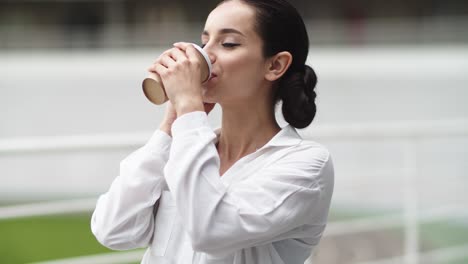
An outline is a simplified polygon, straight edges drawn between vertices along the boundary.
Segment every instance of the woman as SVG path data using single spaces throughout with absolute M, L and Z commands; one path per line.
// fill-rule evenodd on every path
M 194 48 L 189 43 L 178 43 L 159 57 L 148 71 L 161 75 L 169 100 L 164 120 L 147 144 L 122 161 L 119 175 L 113 182 L 108 192 L 100 197 L 92 218 L 92 230 L 99 242 L 112 249 L 121 250 L 148 247 L 141 263 L 236 263 L 249 264 L 260 263 L 289 264 L 304 263 L 320 240 L 325 227 L 333 188 L 333 166 L 328 151 L 320 144 L 303 140 L 294 129 L 309 126 L 315 114 L 315 91 L 316 77 L 312 69 L 305 65 L 309 43 L 304 23 L 295 9 L 283 0 L 231 0 L 220 3 L 208 16 L 202 38 L 204 49 L 209 55 L 213 66 L 213 76 L 206 84 L 200 85 L 200 65 Z M 222 107 L 222 127 L 214 131 L 208 126 L 207 115 L 216 103 Z M 282 112 L 289 125 L 281 128 L 275 120 L 275 104 L 282 100 Z

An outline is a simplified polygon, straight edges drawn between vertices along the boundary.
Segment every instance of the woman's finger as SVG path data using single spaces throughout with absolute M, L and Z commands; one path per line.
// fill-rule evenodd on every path
M 154 63 L 150 66 L 147 68 L 147 71 L 151 72 L 155 72 L 157 71 L 156 69 L 156 65 L 161 65 L 165 67 L 166 68 L 167 68 L 166 66 L 161 64 L 159 60 L 158 61 Z
M 154 62 L 153 64 L 159 63 L 161 60 L 162 59 L 166 57 L 172 58 L 175 62 L 175 58 L 172 53 L 174 52 L 172 51 L 176 49 L 174 48 L 170 48 L 172 49 L 169 49 L 165 51 L 161 54 L 160 55 Z
M 178 48 L 182 50 L 183 51 L 187 51 L 185 50 L 189 47 L 193 47 L 194 46 L 190 43 L 184 42 L 177 42 L 173 44 L 173 46 Z
M 167 68 L 173 67 L 176 63 L 176 61 L 170 56 L 164 56 L 159 59 L 159 64 L 160 64 L 166 67 Z
M 167 69 L 171 64 L 170 59 L 174 60 L 171 56 L 170 52 L 168 51 L 166 51 L 160 55 L 153 63 L 152 65 L 147 68 L 147 70 L 151 72 L 155 72 L 155 65 L 160 64 L 166 67 Z
M 159 76 L 163 76 L 167 73 L 168 69 L 164 66 L 158 63 L 157 63 L 153 65 L 154 72 L 156 72 Z
M 194 62 L 196 61 L 197 63 L 199 59 L 198 58 L 198 51 L 191 45 L 186 48 L 185 52 L 190 61 Z
M 176 47 L 172 49 L 171 50 L 171 57 L 176 61 L 181 61 L 187 59 L 189 59 L 188 58 L 183 50 L 180 49 Z

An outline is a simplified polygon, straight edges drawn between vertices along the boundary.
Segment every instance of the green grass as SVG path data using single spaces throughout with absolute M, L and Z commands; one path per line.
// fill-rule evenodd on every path
M 97 242 L 90 230 L 90 214 L 82 214 L 78 215 L 70 215 L 39 217 L 6 220 L 0 221 L 0 263 L 7 263 L 11 264 L 32 262 L 86 255 L 110 252 L 112 252 Z
M 382 210 L 368 209 L 359 209 L 359 210 L 347 208 L 343 207 L 343 208 L 338 207 L 337 209 L 332 208 L 330 211 L 329 216 L 329 221 L 346 221 L 372 217 L 380 217 L 380 216 L 396 214 L 399 212 L 397 211 Z
M 451 247 L 459 245 L 468 243 L 468 227 L 457 223 L 444 221 L 437 221 L 424 224 L 420 226 L 420 238 L 431 243 L 435 247 L 440 248 L 447 247 Z
M 427 223 L 420 225 L 420 239 L 430 246 L 431 248 L 440 249 L 459 246 L 464 244 L 468 244 L 468 226 L 456 222 L 450 221 L 435 221 L 433 222 Z M 464 264 L 468 263 L 468 257 L 456 260 L 446 263 L 449 264 Z
M 87 214 L 80 214 L 36 217 L 6 220 L 0 221 L 0 263 L 16 264 L 82 256 L 113 252 L 98 243 L 91 232 L 90 227 L 90 221 L 91 213 Z M 468 243 L 468 226 L 459 223 L 448 221 L 441 221 L 420 224 L 420 237 L 422 242 L 428 246 L 428 250 L 439 249 Z M 365 217 L 383 215 L 383 212 L 379 212 L 344 210 L 331 212 L 330 221 L 355 219 Z M 457 264 L 468 263 L 468 259 L 462 259 L 443 264 Z M 402 234 L 403 230 L 400 225 L 395 231 Z

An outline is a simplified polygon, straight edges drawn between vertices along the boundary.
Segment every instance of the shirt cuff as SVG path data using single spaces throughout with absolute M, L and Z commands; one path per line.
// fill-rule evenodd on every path
M 177 118 L 172 125 L 171 131 L 173 136 L 174 137 L 185 132 L 189 130 L 196 129 L 209 126 L 209 124 L 206 112 L 202 111 L 196 111 L 188 113 L 187 113 Z
M 153 134 L 149 140 L 145 145 L 145 147 L 153 153 L 158 152 L 156 153 L 164 152 L 168 152 L 170 149 L 172 141 L 172 139 L 168 134 L 163 131 L 158 129 Z

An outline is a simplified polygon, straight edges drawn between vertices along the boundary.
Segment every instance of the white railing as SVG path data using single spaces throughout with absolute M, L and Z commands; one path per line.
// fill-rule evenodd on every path
M 468 244 L 464 244 L 457 246 L 434 250 L 418 254 L 419 262 L 417 263 L 437 263 L 444 264 L 450 262 L 459 260 L 468 257 Z M 396 257 L 394 258 L 384 259 L 380 260 L 361 263 L 359 264 L 399 264 L 404 263 L 406 259 L 402 257 Z M 455 263 L 460 263 L 459 261 Z
M 349 140 L 370 139 L 383 140 L 391 138 L 397 138 L 406 142 L 404 184 L 405 194 L 403 215 L 399 214 L 340 222 L 333 222 L 328 225 L 325 236 L 337 236 L 348 233 L 355 233 L 404 225 L 405 231 L 405 255 L 397 258 L 382 260 L 372 263 L 396 263 L 415 264 L 434 256 L 439 259 L 459 257 L 465 257 L 464 252 L 468 252 L 468 245 L 464 245 L 442 250 L 426 252 L 422 255 L 419 251 L 419 232 L 418 227 L 420 222 L 449 218 L 455 216 L 460 216 L 460 212 L 465 212 L 466 206 L 447 207 L 418 213 L 417 186 L 417 169 L 415 169 L 416 159 L 416 148 L 418 141 L 427 138 L 450 137 L 468 137 L 468 120 L 463 120 L 387 123 L 377 124 L 325 125 L 301 131 L 302 135 L 306 138 L 311 137 L 329 140 Z M 38 153 L 62 151 L 71 152 L 81 150 L 101 150 L 140 146 L 146 142 L 149 133 L 136 133 L 132 134 L 107 134 L 80 136 L 21 138 L 0 140 L 0 155 L 19 155 L 27 153 Z M 82 200 L 58 201 L 25 205 L 0 207 L 0 220 L 41 215 L 45 215 L 89 211 L 93 210 L 95 203 L 95 199 L 85 199 Z M 92 260 L 96 263 L 121 263 L 124 258 L 126 262 L 137 261 L 141 258 L 141 252 L 132 252 L 125 255 L 118 255 L 122 258 L 116 258 L 113 253 L 95 256 L 85 256 L 77 258 L 47 262 L 51 264 L 68 263 L 88 263 Z
M 118 252 L 98 254 L 93 255 L 76 257 L 56 260 L 39 262 L 29 263 L 32 264 L 125 264 L 139 262 L 142 258 L 145 250 L 133 250 L 135 251 L 123 252 Z
M 30 204 L 24 204 L 12 206 L 6 206 L 0 207 L 0 220 L 12 219 L 19 218 L 41 216 L 74 213 L 89 212 L 93 210 L 96 204 L 97 199 L 75 199 L 71 200 L 66 200 L 45 202 L 41 202 Z
M 53 152 L 71 152 L 81 150 L 95 150 L 118 149 L 140 146 L 146 142 L 150 133 L 131 133 L 119 134 L 114 133 L 110 134 L 88 135 L 59 136 L 51 137 L 26 137 L 18 138 L 0 139 L 0 155 Z
M 468 119 L 459 119 L 457 120 L 429 121 L 411 121 L 388 123 L 369 123 L 338 125 L 329 125 L 313 126 L 310 129 L 300 130 L 300 134 L 306 138 L 310 137 L 335 140 L 370 139 L 383 139 L 394 138 L 407 139 L 411 141 L 427 138 L 468 136 Z M 58 136 L 50 137 L 28 137 L 0 139 L 0 155 L 5 155 L 44 152 L 66 151 L 89 150 L 120 149 L 128 147 L 135 147 L 140 146 L 145 143 L 151 133 L 119 133 L 88 135 Z

